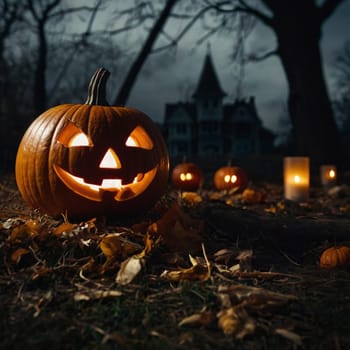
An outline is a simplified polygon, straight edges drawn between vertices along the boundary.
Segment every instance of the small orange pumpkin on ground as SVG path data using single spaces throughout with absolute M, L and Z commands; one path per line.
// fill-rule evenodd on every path
M 217 190 L 230 190 L 234 188 L 238 188 L 239 192 L 245 189 L 248 183 L 247 175 L 243 169 L 237 166 L 232 166 L 228 165 L 220 168 L 215 172 L 214 177 L 214 184 Z
M 335 247 L 326 248 L 328 249 L 324 250 L 320 257 L 320 267 L 328 269 L 337 268 L 343 268 L 350 267 L 350 248 L 346 246 L 333 246 Z
M 196 164 L 189 162 L 184 162 L 179 164 L 173 169 L 172 174 L 172 182 L 175 187 L 182 190 L 187 191 L 195 191 L 202 185 L 203 181 L 203 174 L 201 169 Z

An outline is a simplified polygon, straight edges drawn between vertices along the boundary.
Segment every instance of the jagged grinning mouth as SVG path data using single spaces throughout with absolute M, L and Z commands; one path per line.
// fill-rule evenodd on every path
M 83 178 L 78 177 L 71 174 L 57 165 L 53 166 L 55 172 L 62 182 L 72 191 L 77 194 L 90 200 L 99 202 L 103 201 L 104 194 L 107 192 L 114 194 L 114 200 L 119 202 L 129 200 L 139 195 L 146 190 L 152 182 L 158 170 L 158 166 L 145 173 L 139 173 L 134 179 L 132 183 L 122 185 L 122 179 L 104 179 L 100 185 L 86 183 Z

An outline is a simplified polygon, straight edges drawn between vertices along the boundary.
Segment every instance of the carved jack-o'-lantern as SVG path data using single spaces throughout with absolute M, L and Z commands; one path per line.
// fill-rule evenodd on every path
M 223 167 L 222 167 L 217 170 L 214 175 L 214 183 L 215 187 L 219 190 L 230 190 L 237 187 L 237 190 L 242 190 L 247 187 L 248 182 L 246 174 L 242 168 L 235 166 L 228 165 Z
M 173 169 L 172 174 L 172 182 L 175 187 L 185 191 L 195 191 L 202 185 L 203 181 L 203 176 L 202 171 L 197 165 L 193 163 L 184 162 L 179 164 Z
M 140 111 L 132 108 L 109 106 L 105 98 L 105 87 L 109 72 L 100 67 L 91 79 L 88 98 L 85 104 L 67 104 L 54 107 L 41 114 L 30 126 L 24 135 L 18 150 L 16 162 L 16 178 L 19 189 L 23 197 L 32 207 L 41 209 L 48 214 L 55 215 L 66 212 L 72 217 L 85 217 L 90 215 L 128 214 L 147 209 L 156 202 L 166 189 L 169 169 L 169 161 L 166 146 L 160 131 L 150 118 Z

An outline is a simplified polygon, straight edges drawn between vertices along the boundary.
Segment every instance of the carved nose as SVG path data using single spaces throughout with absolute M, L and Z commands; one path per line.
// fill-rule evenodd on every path
M 100 168 L 109 169 L 120 169 L 121 167 L 121 163 L 117 155 L 112 148 L 109 148 L 105 154 L 99 165 Z

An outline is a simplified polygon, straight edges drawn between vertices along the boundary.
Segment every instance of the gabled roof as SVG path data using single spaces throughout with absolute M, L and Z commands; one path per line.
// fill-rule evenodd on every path
M 232 121 L 230 122 L 240 121 L 252 123 L 256 123 L 257 122 L 261 125 L 261 121 L 257 114 L 254 97 L 251 97 L 247 99 L 236 99 L 234 103 L 224 105 L 224 115 L 223 119 L 226 121 Z M 243 110 L 243 113 L 239 112 Z
M 209 53 L 207 53 L 205 60 L 199 80 L 195 91 L 192 96 L 194 98 L 198 98 L 205 97 L 203 98 L 212 97 L 222 97 L 226 96 L 226 94 L 221 87 L 216 73 L 214 67 L 211 57 Z
M 196 108 L 194 104 L 195 103 L 187 102 L 181 102 L 177 103 L 167 103 L 165 107 L 165 121 L 168 122 L 172 118 L 173 114 L 181 108 L 185 110 L 189 118 L 193 121 L 196 119 Z

